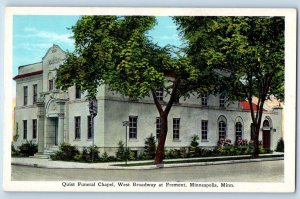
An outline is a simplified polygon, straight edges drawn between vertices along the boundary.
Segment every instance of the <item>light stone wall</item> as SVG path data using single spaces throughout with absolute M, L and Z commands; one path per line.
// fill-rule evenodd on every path
M 233 143 L 235 140 L 235 125 L 238 118 L 242 118 L 243 132 L 243 139 L 250 140 L 250 130 L 251 118 L 250 111 L 235 111 L 223 109 L 193 107 L 176 105 L 172 107 L 172 108 L 168 118 L 168 133 L 165 146 L 172 148 L 186 147 L 190 145 L 192 135 L 197 135 L 201 138 L 201 120 L 208 120 L 208 140 L 200 140 L 200 146 L 207 147 L 215 147 L 219 138 L 218 118 L 223 115 L 226 119 L 227 129 L 226 139 L 230 139 Z M 138 116 L 138 123 L 137 127 L 138 131 L 137 135 L 137 139 L 128 139 L 128 146 L 134 150 L 136 148 L 144 147 L 145 140 L 151 133 L 156 136 L 156 119 L 159 115 L 154 104 L 152 103 L 145 103 L 135 102 L 105 100 L 105 128 L 104 132 L 105 136 L 105 147 L 117 147 L 117 143 L 121 140 L 125 143 L 125 127 L 122 126 L 122 121 L 128 120 L 130 116 Z M 278 140 L 281 136 L 281 130 L 280 126 L 281 116 L 281 112 L 273 112 L 263 114 L 263 121 L 268 115 L 271 119 L 273 124 L 273 128 L 277 132 L 271 131 L 271 149 L 275 148 Z M 173 140 L 173 118 L 180 118 L 180 140 Z M 260 140 L 262 140 L 262 131 L 260 134 Z
M 54 91 L 55 89 L 55 79 L 56 73 L 55 69 L 59 67 L 63 62 L 66 56 L 64 51 L 59 47 L 55 45 L 53 45 L 47 52 L 45 56 L 44 56 L 42 60 L 43 70 L 43 92 L 48 92 L 49 90 L 49 84 L 48 79 L 49 81 L 49 76 L 52 76 L 54 79 Z
M 36 84 L 37 84 L 38 89 L 37 100 L 40 96 L 40 92 L 42 92 L 42 74 L 33 76 L 29 77 L 26 77 L 21 79 L 17 79 L 16 82 L 16 95 L 17 93 L 16 102 L 16 108 L 24 106 L 24 86 L 27 86 L 28 88 L 28 93 L 27 106 L 32 106 L 33 104 L 33 85 Z
M 26 142 L 26 139 L 23 139 L 23 120 L 27 120 L 27 139 L 28 141 L 32 140 L 35 144 L 37 141 L 37 139 L 34 139 L 33 140 L 33 135 L 32 120 L 35 119 L 39 120 L 38 119 L 37 115 L 38 109 L 36 106 L 32 106 L 28 107 L 22 107 L 16 108 L 15 113 L 15 118 L 14 123 L 15 121 L 14 130 L 14 135 L 16 135 L 17 127 L 18 126 L 18 133 L 19 137 L 17 141 L 15 142 L 15 146 L 20 146 L 21 144 Z M 37 138 L 38 138 L 38 130 L 37 132 Z M 38 128 L 38 122 L 37 124 L 37 130 Z M 15 125 L 17 124 L 18 122 L 18 125 Z
M 23 74 L 43 69 L 43 75 L 37 75 L 20 79 L 17 80 L 17 95 L 15 115 L 15 122 L 19 122 L 19 131 L 20 137 L 16 145 L 21 145 L 23 134 L 23 120 L 28 120 L 28 139 L 32 139 L 32 119 L 37 119 L 38 108 L 32 104 L 32 96 L 33 84 L 38 84 L 38 98 L 43 93 L 46 110 L 44 127 L 45 135 L 45 147 L 51 147 L 54 143 L 55 129 L 54 125 L 59 113 L 64 113 L 64 141 L 77 146 L 81 149 L 92 145 L 92 139 L 87 139 L 87 133 L 88 129 L 87 118 L 89 114 L 88 102 L 86 99 L 87 92 L 83 93 L 81 99 L 75 99 L 75 86 L 70 87 L 66 92 L 55 91 L 49 92 L 48 87 L 49 73 L 52 73 L 55 80 L 55 69 L 62 64 L 65 54 L 58 46 L 54 45 L 48 51 L 40 63 L 19 67 L 19 74 Z M 133 150 L 141 150 L 144 146 L 145 140 L 151 133 L 156 136 L 156 119 L 159 115 L 154 103 L 151 95 L 139 100 L 135 101 L 110 90 L 108 86 L 103 85 L 98 88 L 97 98 L 98 102 L 98 113 L 94 120 L 95 141 L 94 144 L 99 147 L 102 154 L 105 150 L 110 155 L 115 155 L 119 140 L 125 142 L 125 128 L 122 124 L 122 121 L 128 121 L 130 116 L 138 116 L 137 133 L 137 139 L 128 139 L 128 146 Z M 239 102 L 227 104 L 226 108 L 219 108 L 219 96 L 209 95 L 208 100 L 208 107 L 201 107 L 201 99 L 195 94 L 186 99 L 181 98 L 179 104 L 175 104 L 172 108 L 168 118 L 168 133 L 165 147 L 186 147 L 190 145 L 191 137 L 198 134 L 201 139 L 201 120 L 208 120 L 208 140 L 200 140 L 200 146 L 207 147 L 212 147 L 216 146 L 219 136 L 218 123 L 218 118 L 223 115 L 226 119 L 227 127 L 227 133 L 226 138 L 235 141 L 235 124 L 238 119 L 243 121 L 243 138 L 250 140 L 250 126 L 251 122 L 250 111 L 243 111 Z M 274 109 L 274 111 L 264 113 L 263 120 L 268 116 L 272 119 L 271 142 L 271 149 L 275 149 L 277 142 L 282 135 L 282 109 Z M 180 136 L 179 140 L 173 140 L 173 118 L 180 118 Z M 55 110 L 51 113 L 51 106 L 47 103 L 59 98 L 63 97 L 66 101 L 65 105 L 59 105 L 59 110 Z M 81 138 L 77 140 L 75 138 L 75 116 L 81 116 Z M 23 86 L 28 86 L 28 106 L 23 107 Z M 164 97 L 164 106 L 169 99 L 169 96 Z M 260 134 L 260 140 L 262 140 L 262 131 Z
M 18 69 L 18 73 L 19 75 L 33 72 L 42 70 L 42 62 L 37 62 L 39 63 L 35 63 L 27 65 L 20 66 Z

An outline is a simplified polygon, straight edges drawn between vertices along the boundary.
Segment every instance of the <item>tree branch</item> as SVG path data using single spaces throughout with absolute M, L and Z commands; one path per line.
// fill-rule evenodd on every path
M 179 79 L 175 79 L 175 81 L 173 83 L 173 87 L 170 98 L 165 109 L 165 112 L 168 114 L 172 106 L 176 96 L 178 86 L 179 82 Z
M 161 116 L 163 112 L 164 112 L 160 103 L 156 96 L 156 94 L 154 90 L 151 90 L 153 99 L 158 110 L 160 115 Z

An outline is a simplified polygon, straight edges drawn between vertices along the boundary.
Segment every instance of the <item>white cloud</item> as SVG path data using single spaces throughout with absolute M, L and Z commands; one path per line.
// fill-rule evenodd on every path
M 157 39 L 160 40 L 178 40 L 179 38 L 177 34 L 172 34 L 174 35 L 167 35 L 155 36 L 157 37 L 153 36 Z
M 41 30 L 38 30 L 34 28 L 30 27 L 26 27 L 25 29 L 24 27 L 24 32 L 29 33 L 27 34 L 19 35 L 21 34 L 16 35 L 16 37 L 23 38 L 35 38 L 46 39 L 52 43 L 56 42 L 73 43 L 74 43 L 74 41 L 71 37 L 70 39 L 71 35 L 72 37 L 71 33 L 63 34 L 58 34 L 54 32 L 45 31 Z
M 16 46 L 16 48 L 19 48 L 24 49 L 30 51 L 36 51 L 38 49 L 43 49 L 51 47 L 53 44 L 51 42 L 43 43 L 34 43 L 24 42 L 22 43 L 18 43 Z

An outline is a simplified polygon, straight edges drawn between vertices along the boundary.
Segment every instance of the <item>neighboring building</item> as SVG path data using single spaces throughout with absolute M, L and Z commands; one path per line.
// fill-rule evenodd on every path
M 19 145 L 27 140 L 32 140 L 38 144 L 39 153 L 43 153 L 47 149 L 65 142 L 82 148 L 93 144 L 92 127 L 90 121 L 88 102 L 79 87 L 73 86 L 64 92 L 56 89 L 55 84 L 56 70 L 64 61 L 66 54 L 59 46 L 54 45 L 47 52 L 40 62 L 19 67 L 18 75 L 14 79 L 16 83 L 16 93 L 15 123 L 18 123 L 18 130 L 19 138 L 15 144 Z M 189 147 L 192 135 L 199 135 L 201 147 L 215 147 L 219 138 L 231 139 L 233 143 L 237 137 L 250 140 L 250 125 L 251 121 L 248 102 L 226 103 L 226 96 L 203 95 L 200 99 L 195 95 L 187 99 L 180 99 L 172 108 L 168 118 L 168 133 L 165 146 L 168 148 Z M 97 100 L 98 112 L 94 122 L 94 144 L 100 148 L 100 152 L 105 151 L 110 154 L 115 154 L 120 140 L 125 141 L 125 128 L 122 124 L 123 121 L 129 121 L 128 134 L 128 146 L 132 150 L 139 150 L 143 148 L 145 140 L 150 134 L 159 135 L 160 121 L 158 112 L 151 97 L 146 97 L 141 100 L 135 100 L 110 91 L 106 84 L 98 88 Z M 264 147 L 274 149 L 279 139 L 282 135 L 282 107 L 264 110 L 260 140 L 263 140 Z M 158 89 L 157 93 L 162 104 L 169 99 L 167 95 Z

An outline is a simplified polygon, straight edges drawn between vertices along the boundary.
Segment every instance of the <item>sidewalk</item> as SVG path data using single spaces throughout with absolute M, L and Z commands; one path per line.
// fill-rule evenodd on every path
M 154 165 L 136 166 L 125 167 L 121 166 L 115 166 L 113 165 L 125 163 L 123 162 L 117 162 L 95 163 L 83 163 L 75 162 L 57 161 L 53 161 L 50 159 L 26 158 L 18 158 L 12 157 L 12 161 L 11 164 L 14 165 L 27 166 L 41 168 L 66 169 L 91 169 L 124 170 L 138 170 L 145 169 L 143 170 L 152 169 L 156 169 L 164 167 L 165 168 L 181 167 L 192 166 L 205 166 L 210 165 L 229 164 L 240 163 L 253 162 L 270 161 L 283 160 L 284 156 L 278 157 L 278 155 L 282 155 L 284 154 L 275 152 L 272 154 L 263 154 L 259 157 L 267 156 L 271 156 L 269 157 L 253 159 L 229 160 L 221 161 L 214 161 L 217 159 L 236 157 L 243 157 L 247 158 L 250 155 L 232 156 L 211 157 L 199 158 L 173 159 L 164 160 L 164 162 L 173 162 L 185 160 L 205 160 L 202 162 L 180 163 L 165 164 L 158 166 Z M 153 162 L 151 161 L 129 161 L 128 164 L 136 163 L 140 163 Z M 211 161 L 208 159 L 215 159 Z

